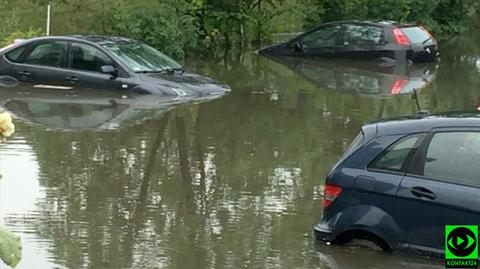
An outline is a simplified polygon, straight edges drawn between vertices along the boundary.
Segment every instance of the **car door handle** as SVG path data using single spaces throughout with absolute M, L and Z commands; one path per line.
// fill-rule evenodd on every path
M 65 79 L 70 82 L 75 83 L 79 81 L 79 78 L 78 77 L 70 76 L 68 77 L 65 78 Z
M 17 74 L 21 76 L 30 76 L 31 74 L 27 71 L 19 71 Z
M 436 194 L 429 190 L 423 187 L 412 187 L 411 189 L 411 193 L 415 196 L 419 198 L 425 198 L 430 200 L 434 200 L 436 198 Z

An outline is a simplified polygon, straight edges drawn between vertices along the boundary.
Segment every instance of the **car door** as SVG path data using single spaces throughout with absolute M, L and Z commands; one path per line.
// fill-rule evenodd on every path
M 443 252 L 445 244 L 445 225 L 480 225 L 480 129 L 447 130 L 443 129 L 431 132 L 428 138 L 415 155 L 408 173 L 401 182 L 397 195 L 400 198 L 395 208 L 396 216 L 402 229 L 406 235 L 407 244 L 415 248 L 437 252 Z
M 67 42 L 60 40 L 43 40 L 32 44 L 26 49 L 27 51 L 22 55 L 22 59 L 18 59 L 16 62 L 12 62 L 11 74 L 21 82 L 28 82 L 36 84 L 63 85 L 65 80 L 63 79 L 67 72 L 65 65 Z
M 383 28 L 378 26 L 357 24 L 345 24 L 343 34 L 342 32 L 341 44 L 337 54 L 338 57 L 345 58 L 367 60 L 372 60 L 383 56 L 381 54 L 384 44 L 384 39 Z
M 333 24 L 324 26 L 323 26 L 305 35 L 300 38 L 297 44 L 296 50 L 298 55 L 308 56 L 313 57 L 334 57 L 337 47 L 338 47 L 342 30 L 342 26 L 338 24 Z
M 68 75 L 64 78 L 67 83 L 73 86 L 84 88 L 109 89 L 122 89 L 121 81 L 117 79 L 111 74 L 103 73 L 100 67 L 109 65 L 117 68 L 118 66 L 107 54 L 92 45 L 80 42 L 70 42 L 68 64 L 69 70 Z

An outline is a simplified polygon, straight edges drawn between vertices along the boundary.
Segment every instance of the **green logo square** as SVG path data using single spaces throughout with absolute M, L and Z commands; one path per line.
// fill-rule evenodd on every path
M 446 268 L 472 268 L 478 266 L 479 251 L 478 248 L 478 225 L 447 225 L 445 228 L 445 252 Z

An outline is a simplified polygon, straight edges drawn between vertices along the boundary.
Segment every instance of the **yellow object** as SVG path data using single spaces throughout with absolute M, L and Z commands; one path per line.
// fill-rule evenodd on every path
M 0 112 L 0 136 L 5 137 L 10 137 L 15 131 L 15 126 L 12 121 L 12 117 L 11 117 L 10 113 L 6 112 Z

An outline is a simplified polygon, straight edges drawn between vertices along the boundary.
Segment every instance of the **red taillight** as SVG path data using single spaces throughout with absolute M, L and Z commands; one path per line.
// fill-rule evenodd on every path
M 401 45 L 410 46 L 410 42 L 406 35 L 398 28 L 395 28 L 394 27 L 393 32 L 395 39 L 396 43 Z
M 408 82 L 408 80 L 402 79 L 400 80 L 396 80 L 392 85 L 390 90 L 392 95 L 395 95 L 401 93 L 402 90 Z
M 341 192 L 342 190 L 342 188 L 338 186 L 330 185 L 326 184 L 324 190 L 324 194 L 323 207 L 326 208 L 336 199 Z

